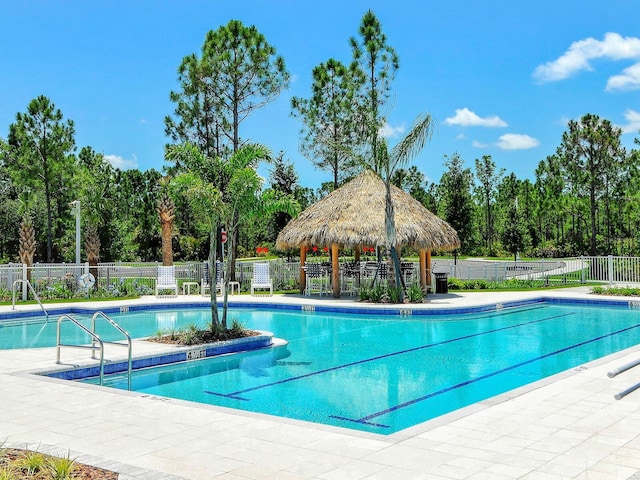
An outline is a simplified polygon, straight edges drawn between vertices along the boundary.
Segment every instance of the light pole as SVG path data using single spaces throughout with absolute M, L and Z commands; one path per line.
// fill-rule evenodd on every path
M 80 243 L 81 239 L 80 228 L 80 200 L 76 200 L 68 204 L 73 207 L 71 212 L 75 213 L 76 219 L 76 232 L 75 230 L 76 236 L 76 259 L 75 261 L 77 265 L 80 265 Z

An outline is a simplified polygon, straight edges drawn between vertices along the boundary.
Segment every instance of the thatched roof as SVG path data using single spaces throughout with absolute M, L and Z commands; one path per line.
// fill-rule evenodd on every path
M 283 249 L 306 245 L 329 246 L 334 243 L 344 248 L 351 248 L 357 246 L 381 246 L 386 244 L 385 221 L 385 184 L 379 176 L 370 171 L 366 171 L 354 179 L 331 193 L 305 210 L 296 218 L 290 221 L 277 237 L 276 244 L 277 249 Z M 460 244 L 456 231 L 447 223 L 432 213 L 411 196 L 393 185 L 391 191 L 394 208 L 397 242 L 398 246 L 409 246 L 417 249 L 448 250 L 457 248 Z

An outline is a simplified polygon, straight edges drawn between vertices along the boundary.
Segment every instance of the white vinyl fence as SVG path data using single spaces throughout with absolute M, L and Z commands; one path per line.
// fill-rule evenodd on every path
M 547 259 L 520 261 L 502 261 L 468 260 L 457 261 L 436 259 L 432 264 L 432 272 L 447 273 L 449 277 L 461 279 L 484 279 L 492 281 L 503 281 L 509 279 L 543 280 L 550 284 L 580 284 L 593 282 L 616 283 L 640 283 L 640 257 L 620 257 L 612 256 L 592 257 L 583 256 L 574 258 L 558 259 Z
M 501 281 L 512 278 L 532 280 L 541 279 L 550 284 L 580 284 L 592 282 L 640 284 L 640 257 L 588 257 L 584 256 L 564 259 L 545 259 L 530 261 L 443 260 L 434 258 L 431 271 L 435 273 L 446 273 L 450 278 L 467 279 L 483 279 L 491 281 Z M 80 276 L 90 271 L 89 264 L 36 264 L 28 270 L 23 264 L 0 265 L 0 292 L 4 298 L 10 298 L 15 284 L 18 298 L 27 298 L 27 288 L 25 283 L 17 281 L 29 278 L 34 289 L 42 299 L 69 298 L 83 293 L 78 281 Z M 90 269 L 95 276 L 98 289 L 102 291 L 104 296 L 123 296 L 129 294 L 154 294 L 158 263 L 113 262 L 99 264 L 97 269 Z M 276 290 L 285 290 L 299 289 L 300 263 L 296 261 L 270 260 L 270 273 Z M 178 282 L 181 287 L 184 282 L 195 282 L 200 284 L 204 275 L 204 262 L 175 263 Z M 254 262 L 241 261 L 236 263 L 236 280 L 240 285 L 240 290 L 245 292 L 250 289 Z
M 22 264 L 0 265 L 0 297 L 10 298 L 15 287 L 18 298 L 27 299 L 27 284 L 18 281 L 28 279 L 36 292 L 41 299 L 70 298 L 80 295 L 84 292 L 78 283 L 80 276 L 90 272 L 95 276 L 97 289 L 103 292 L 103 296 L 148 295 L 154 293 L 159 263 L 143 262 L 112 262 L 108 263 L 100 263 L 97 268 L 89 268 L 88 263 L 80 264 L 36 264 L 29 268 Z M 269 261 L 271 276 L 275 289 L 299 289 L 300 262 Z M 190 291 L 195 292 L 204 278 L 205 262 L 174 263 L 179 286 L 186 282 L 194 282 L 199 285 Z M 253 272 L 253 262 L 237 262 L 235 276 L 241 291 L 249 291 Z

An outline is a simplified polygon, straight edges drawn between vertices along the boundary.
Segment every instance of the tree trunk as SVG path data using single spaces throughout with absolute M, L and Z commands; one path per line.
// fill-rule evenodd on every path
M 173 266 L 172 238 L 172 222 L 163 222 L 161 227 L 162 247 L 162 260 L 163 266 Z
M 213 228 L 210 233 L 210 248 L 208 260 L 209 264 L 209 274 L 208 283 L 210 287 L 211 320 L 212 327 L 216 326 L 220 324 L 219 314 L 217 306 L 215 280 L 217 277 L 217 269 L 216 254 L 215 254 L 217 247 L 217 228 Z
M 390 252 L 392 268 L 388 269 L 390 282 L 389 283 L 389 288 L 398 288 L 398 299 L 401 304 L 404 299 L 404 289 L 398 287 L 402 285 L 401 276 L 400 264 L 396 248 L 396 240 L 395 217 L 391 194 L 390 180 L 387 178 L 385 181 L 386 192 L 385 199 L 385 228 L 386 232 L 387 248 Z
M 45 181 L 45 195 L 46 199 L 47 219 L 47 262 L 50 263 L 52 262 L 52 223 L 51 200 L 51 195 L 50 190 L 49 183 Z
M 19 255 L 22 263 L 27 266 L 27 276 L 26 280 L 31 281 L 31 277 L 33 261 L 36 248 L 35 230 L 30 215 L 25 214 L 20 225 L 19 238 Z
M 90 268 L 89 271 L 97 282 L 98 276 L 98 266 L 101 244 L 97 228 L 94 224 L 90 224 L 87 228 L 85 236 L 85 251 Z
M 596 254 L 597 246 L 596 237 L 597 228 L 596 221 L 596 214 L 597 210 L 596 199 L 595 186 L 592 184 L 590 188 L 590 202 L 591 226 L 590 249 L 590 254 L 594 257 Z

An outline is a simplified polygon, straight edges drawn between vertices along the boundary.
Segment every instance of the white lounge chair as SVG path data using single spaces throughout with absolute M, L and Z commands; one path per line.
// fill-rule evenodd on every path
M 175 266 L 157 266 L 157 272 L 156 285 L 155 292 L 156 296 L 160 296 L 159 293 L 162 290 L 171 290 L 175 292 L 174 296 L 178 297 L 178 285 L 175 274 Z
M 255 295 L 255 289 L 269 289 L 269 295 L 271 296 L 273 293 L 273 286 L 272 281 L 270 277 L 269 266 L 269 262 L 263 262 L 259 263 L 253 263 L 253 276 L 251 284 L 251 296 Z

